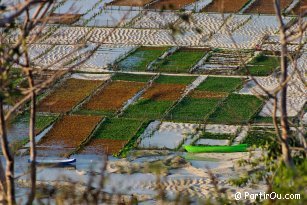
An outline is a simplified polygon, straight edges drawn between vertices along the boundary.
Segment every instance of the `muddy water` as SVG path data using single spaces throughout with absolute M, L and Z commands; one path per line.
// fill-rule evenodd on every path
M 18 122 L 20 123 L 15 123 L 11 124 L 8 128 L 8 138 L 9 142 L 14 142 L 26 139 L 27 138 L 29 133 L 28 134 L 29 127 L 28 123 L 22 122 Z
M 178 192 L 181 189 L 186 189 L 191 192 L 191 196 L 205 197 L 207 188 L 210 183 L 210 181 L 206 173 L 207 169 L 215 170 L 225 163 L 218 158 L 212 157 L 207 157 L 203 155 L 193 154 L 178 152 L 172 152 L 165 156 L 140 156 L 137 158 L 130 158 L 126 160 L 116 158 L 109 156 L 109 164 L 120 163 L 135 163 L 140 164 L 148 162 L 154 162 L 158 160 L 163 160 L 170 156 L 183 156 L 191 165 L 182 168 L 169 170 L 168 175 L 161 178 L 167 193 L 171 195 Z M 38 166 L 37 176 L 38 184 L 44 183 L 45 184 L 61 183 L 67 181 L 86 185 L 91 177 L 93 180 L 92 187 L 98 188 L 102 174 L 101 169 L 105 161 L 99 155 L 76 155 L 71 157 L 78 159 L 76 163 L 70 166 L 62 167 L 46 167 Z M 126 195 L 146 195 L 153 198 L 157 194 L 155 190 L 156 186 L 157 176 L 150 173 L 137 173 L 127 174 L 115 173 L 116 167 L 115 169 L 108 165 L 105 173 L 106 179 L 106 183 L 103 191 L 110 192 L 124 193 Z M 24 175 L 28 170 L 29 166 L 28 161 L 29 156 L 24 156 L 22 157 L 16 157 L 16 164 L 15 173 L 19 185 L 17 189 L 18 193 L 18 197 L 22 198 L 27 190 L 28 190 L 25 185 L 29 183 L 29 175 Z M 54 159 L 57 157 L 43 157 L 46 159 Z M 1 162 L 4 162 L 3 156 L 2 158 Z M 199 190 L 204 188 L 205 190 Z

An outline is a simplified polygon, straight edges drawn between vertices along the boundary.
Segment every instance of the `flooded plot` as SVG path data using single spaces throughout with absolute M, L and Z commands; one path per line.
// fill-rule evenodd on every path
M 211 130 L 206 127 L 206 131 L 205 132 L 201 134 L 200 138 L 195 142 L 195 144 L 200 145 L 208 145 L 212 146 L 217 145 L 221 146 L 222 145 L 231 145 L 232 142 L 236 136 L 236 132 L 234 133 L 229 133 L 224 131 L 224 133 L 222 130 L 222 133 L 218 132 L 219 133 L 214 132 L 210 132 Z M 223 127 L 227 129 L 227 125 L 226 125 Z M 216 124 L 215 126 L 217 126 Z M 223 126 L 222 124 L 221 126 Z M 229 127 L 231 127 L 230 125 Z
M 29 135 L 29 117 L 30 117 L 29 113 L 25 113 L 25 114 L 16 117 L 12 123 L 8 124 L 8 128 L 7 132 L 8 136 L 8 140 L 11 142 L 15 142 L 20 141 L 27 140 Z M 36 117 L 35 131 L 36 135 L 37 135 L 54 122 L 58 117 L 58 115 L 46 114 L 38 114 L 37 112 Z
M 38 143 L 38 148 L 47 152 L 47 153 L 53 150 L 64 150 L 65 153 L 67 149 L 73 151 L 81 142 L 87 138 L 102 119 L 101 117 L 95 116 L 88 116 L 75 115 L 71 116 L 64 116 L 57 122 L 55 124 L 52 128 Z M 42 150 L 41 154 L 45 153 Z
M 257 0 L 244 12 L 247 13 L 253 13 L 270 14 L 275 14 L 274 3 L 273 1 L 263 0 Z M 287 8 L 292 2 L 294 0 L 280 0 L 281 11 Z
M 85 14 L 92 10 L 94 8 L 96 8 L 96 6 L 95 6 L 99 0 L 84 1 L 82 0 L 67 0 L 60 6 L 56 8 L 54 12 L 56 13 L 65 14 L 69 13 L 70 14 Z M 111 0 L 102 0 L 102 3 L 106 3 L 107 2 Z
M 146 71 L 149 64 L 156 59 L 163 55 L 163 53 L 168 49 L 165 47 L 141 47 L 139 48 L 124 59 L 118 63 L 118 69 L 124 71 Z
M 250 17 L 243 15 L 242 18 L 247 18 L 247 21 L 243 20 L 245 23 L 233 30 L 232 35 L 232 40 L 225 32 L 217 33 L 211 38 L 207 44 L 213 47 L 217 47 L 233 49 L 237 47 L 241 49 L 255 49 L 256 45 L 261 45 L 263 38 L 267 35 L 274 35 L 278 30 L 278 22 L 275 16 L 254 15 Z M 283 20 L 286 22 L 289 22 L 290 18 L 285 17 Z
M 100 7 L 96 9 L 96 11 L 91 12 L 83 17 L 82 22 L 81 20 L 78 24 L 84 25 L 92 27 L 109 27 L 124 26 L 128 23 L 134 18 L 141 13 L 139 12 L 141 11 L 129 10 L 131 11 L 123 10 L 109 9 L 101 11 Z M 100 15 L 93 16 L 93 13 L 96 13 Z
M 193 3 L 197 0 L 158 0 L 151 4 L 150 4 L 148 8 L 151 9 L 169 10 L 178 10 L 184 7 L 189 4 Z
M 84 63 L 82 65 L 80 69 L 81 70 L 90 71 L 88 70 L 94 71 L 98 71 L 102 69 L 108 69 L 114 64 L 116 60 L 126 55 L 133 49 L 134 49 L 134 46 L 109 46 L 105 45 L 107 46 L 100 46 L 96 52 Z
M 192 138 L 196 133 L 197 135 L 197 128 L 200 126 L 197 124 L 177 123 L 167 122 L 162 122 L 162 123 L 159 127 L 159 129 L 155 131 L 152 135 L 148 135 L 144 134 L 141 137 L 141 142 L 138 147 L 138 148 L 147 149 L 164 149 L 162 148 L 171 149 L 175 149 L 177 148 L 185 142 L 185 140 Z M 148 129 L 152 126 L 149 125 L 147 129 L 146 129 L 144 133 L 151 133 Z
M 81 112 L 104 114 L 113 113 L 117 111 L 124 106 L 125 103 L 130 99 L 146 85 L 145 83 L 139 82 L 117 81 L 112 81 L 111 84 L 104 88 L 99 92 L 95 95 L 91 97 L 91 99 L 81 108 Z
M 185 9 L 190 11 L 190 10 L 194 11 L 199 12 L 205 7 L 211 3 L 212 3 L 213 0 L 199 0 L 195 2 L 186 6 L 185 5 Z
M 191 68 L 207 53 L 205 51 L 197 50 L 182 49 L 165 58 L 158 61 L 157 62 L 153 67 L 154 70 L 160 72 L 181 73 L 188 73 Z
M 168 28 L 178 20 L 179 16 L 179 14 L 172 12 L 154 12 L 148 11 L 140 18 L 135 22 L 133 24 L 131 27 L 134 28 L 160 28 L 160 29 L 164 28 Z
M 229 145 L 230 143 L 230 141 L 229 140 L 225 140 L 209 139 L 200 139 L 194 144 L 199 145 L 203 145 L 218 146 L 222 146 Z
M 82 154 L 94 154 L 99 155 L 106 154 L 111 155 L 119 153 L 128 142 L 128 140 L 121 140 L 103 139 L 99 139 L 95 138 L 90 141 L 90 143 L 85 146 L 84 150 L 82 150 Z
M 49 68 L 49 67 L 53 69 L 57 68 L 58 69 L 63 69 L 63 67 L 67 67 L 67 65 L 64 66 L 64 64 L 68 63 L 70 58 L 71 59 L 76 55 L 80 55 L 87 50 L 87 48 L 74 45 L 54 45 L 49 48 L 48 48 L 43 52 L 39 53 L 42 54 L 39 58 L 34 58 L 33 63 L 37 66 L 43 68 Z M 66 39 L 72 40 L 78 40 L 76 36 L 72 33 L 70 34 L 72 35 Z M 46 41 L 50 41 L 50 44 L 54 44 L 54 40 L 52 36 Z M 55 32 L 59 34 L 53 34 L 56 36 L 63 32 L 64 31 L 60 29 Z M 62 42 L 66 42 L 65 38 L 61 38 Z M 73 38 L 76 37 L 76 39 Z M 35 56 L 37 55 L 32 55 Z
M 241 8 L 249 1 L 247 0 L 235 0 L 237 1 L 229 0 L 215 0 L 207 6 L 201 11 L 206 12 L 212 12 L 229 13 L 235 13 L 241 10 Z
M 67 80 L 59 87 L 58 87 L 51 93 L 40 102 L 38 106 L 38 112 L 42 112 L 61 113 L 70 111 L 73 108 L 81 101 L 85 98 L 92 92 L 100 85 L 104 82 L 102 81 L 88 80 L 84 80 L 74 79 L 72 78 Z

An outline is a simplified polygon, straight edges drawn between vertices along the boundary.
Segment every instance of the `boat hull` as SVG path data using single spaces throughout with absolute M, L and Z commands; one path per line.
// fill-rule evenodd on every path
M 69 159 L 57 160 L 52 160 L 48 159 L 50 160 L 46 159 L 36 160 L 36 164 L 43 165 L 60 165 L 62 166 L 69 165 L 76 162 L 76 160 L 74 157 L 73 159 Z M 31 163 L 31 160 L 28 160 L 29 163 Z

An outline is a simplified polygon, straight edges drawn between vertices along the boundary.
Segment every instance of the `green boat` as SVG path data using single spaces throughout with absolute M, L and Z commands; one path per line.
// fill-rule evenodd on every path
M 247 144 L 239 144 L 241 145 L 227 146 L 198 146 L 188 145 L 183 147 L 189 152 L 194 153 L 222 153 L 239 152 L 246 152 L 247 150 Z

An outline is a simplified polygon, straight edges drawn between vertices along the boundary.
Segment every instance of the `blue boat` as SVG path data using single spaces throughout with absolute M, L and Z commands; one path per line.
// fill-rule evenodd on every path
M 59 165 L 63 166 L 65 165 L 69 165 L 76 162 L 76 159 L 74 158 L 70 158 L 72 159 L 36 159 L 36 164 L 47 165 Z M 28 162 L 31 163 L 31 161 L 29 158 Z

